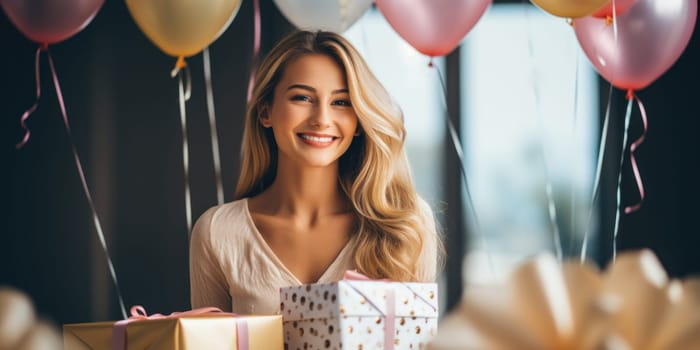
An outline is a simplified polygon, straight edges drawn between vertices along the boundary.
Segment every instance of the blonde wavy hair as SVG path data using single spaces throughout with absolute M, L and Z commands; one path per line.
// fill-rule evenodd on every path
M 270 52 L 258 70 L 251 99 L 248 106 L 242 143 L 242 165 L 235 196 L 237 199 L 256 196 L 271 185 L 276 175 L 277 147 L 271 130 L 262 127 L 259 121 L 263 107 L 272 103 L 275 88 L 287 64 L 304 55 L 322 54 L 333 58 L 345 71 L 351 103 L 357 115 L 361 134 L 355 138 L 347 151 L 339 160 L 339 184 L 351 202 L 358 218 L 358 244 L 354 260 L 357 270 L 373 278 L 387 278 L 400 281 L 417 281 L 423 279 L 416 259 L 429 239 L 439 242 L 435 248 L 442 252 L 431 211 L 418 197 L 411 176 L 408 161 L 404 150 L 405 132 L 402 113 L 354 47 L 340 35 L 329 32 L 297 31 L 284 38 Z

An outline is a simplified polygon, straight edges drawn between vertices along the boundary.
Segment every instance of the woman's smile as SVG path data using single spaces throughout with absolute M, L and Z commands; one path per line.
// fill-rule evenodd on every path
M 297 134 L 304 144 L 315 147 L 319 147 L 322 148 L 330 146 L 334 141 L 339 138 L 331 135 L 314 133 L 300 133 Z

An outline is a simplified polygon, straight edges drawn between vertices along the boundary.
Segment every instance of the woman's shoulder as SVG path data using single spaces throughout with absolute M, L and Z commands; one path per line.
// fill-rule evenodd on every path
M 218 221 L 225 221 L 233 219 L 238 219 L 241 217 L 246 217 L 248 212 L 247 205 L 248 198 L 243 198 L 234 201 L 215 206 L 211 208 L 207 211 L 212 215 L 212 219 Z
M 193 238 L 197 238 L 207 240 L 220 240 L 224 238 L 234 236 L 239 231 L 250 229 L 247 205 L 247 198 L 243 198 L 235 201 L 215 206 L 208 209 L 198 219 L 192 232 Z

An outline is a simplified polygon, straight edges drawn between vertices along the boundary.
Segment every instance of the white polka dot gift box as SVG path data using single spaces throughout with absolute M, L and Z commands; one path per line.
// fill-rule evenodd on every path
M 295 350 L 328 349 L 332 350 L 407 349 L 425 349 L 428 343 L 437 332 L 438 303 L 437 296 L 437 285 L 433 283 L 406 283 L 371 280 L 357 273 L 348 271 L 344 280 L 327 284 L 313 284 L 284 288 L 280 290 L 280 311 L 283 317 L 285 350 Z

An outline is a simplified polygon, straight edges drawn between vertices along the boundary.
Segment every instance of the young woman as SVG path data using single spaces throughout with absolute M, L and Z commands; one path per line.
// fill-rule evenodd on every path
M 436 277 L 442 248 L 431 209 L 416 193 L 404 149 L 405 132 L 401 112 L 375 77 L 359 54 L 346 39 L 334 33 L 299 31 L 289 35 L 273 48 L 259 69 L 252 98 L 248 107 L 242 147 L 242 166 L 235 201 L 208 210 L 198 220 L 193 230 L 190 248 L 191 307 L 217 306 L 223 310 L 241 313 L 273 314 L 279 312 L 279 287 L 309 283 L 327 283 L 342 279 L 344 271 L 354 269 L 372 278 L 386 278 L 399 281 L 433 281 Z

